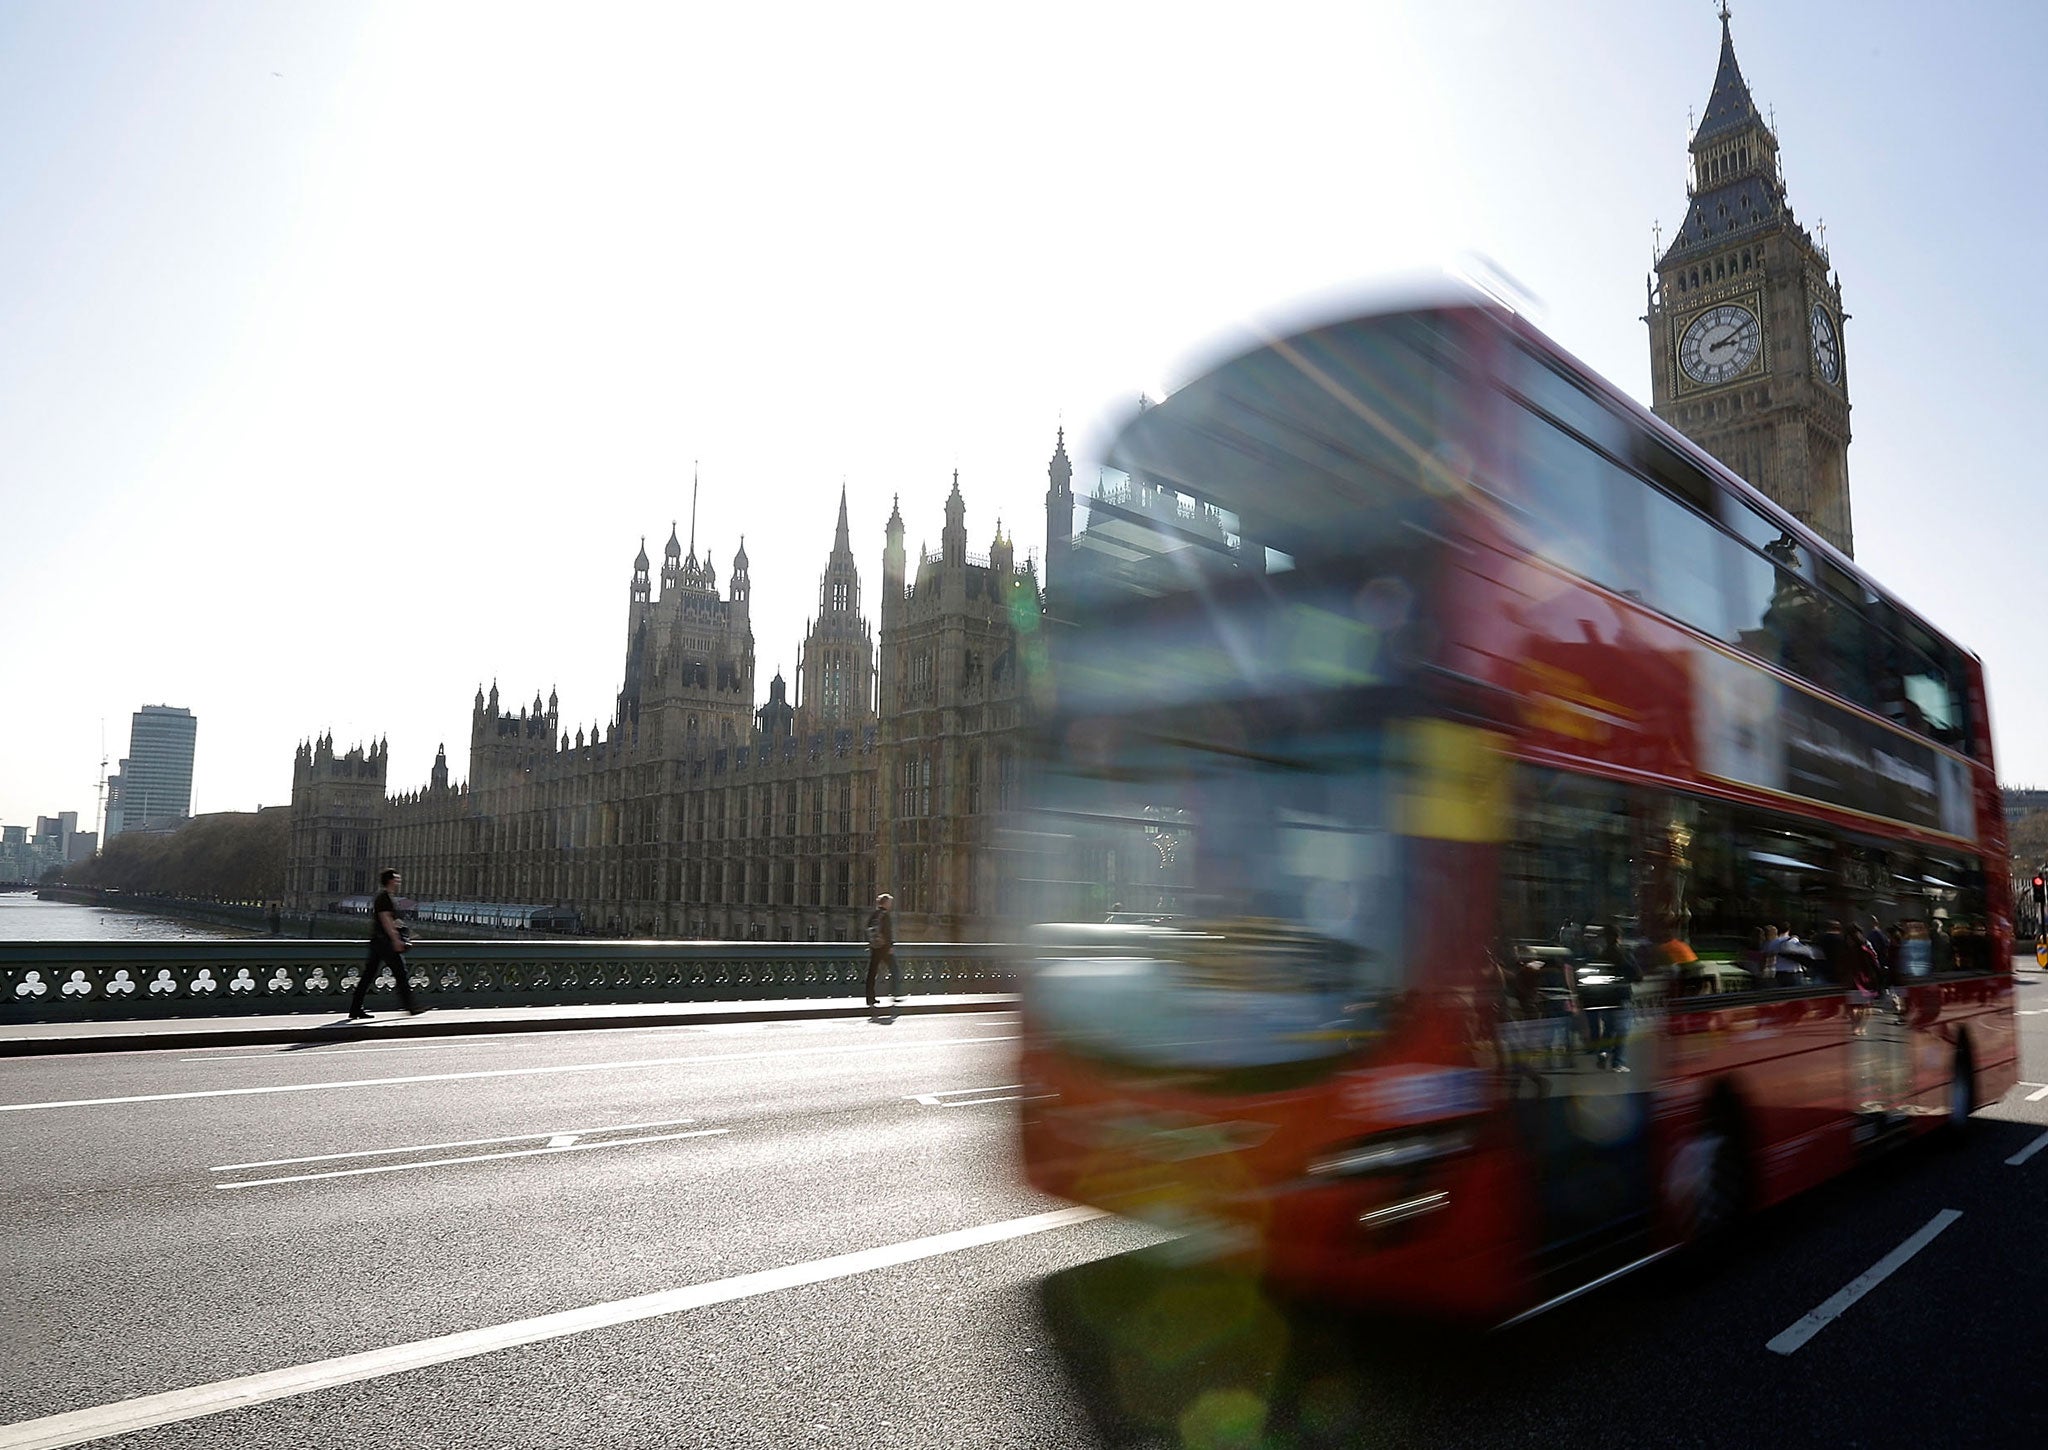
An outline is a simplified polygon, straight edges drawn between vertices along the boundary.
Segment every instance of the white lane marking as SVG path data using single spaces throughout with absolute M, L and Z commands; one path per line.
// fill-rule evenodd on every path
M 1104 1215 L 1091 1208 L 1068 1208 L 846 1254 L 379 1349 L 13 1424 L 0 1427 L 0 1450 L 46 1450 L 178 1422 L 515 1347 L 842 1278 L 1091 1221 Z
M 450 1148 L 491 1145 L 540 1139 L 561 1135 L 580 1137 L 606 1132 L 623 1132 L 682 1126 L 696 1120 L 682 1119 L 620 1124 L 572 1130 L 557 1130 L 472 1140 L 458 1140 L 296 1157 L 274 1160 L 262 1160 L 215 1166 L 210 1171 L 219 1172 L 374 1156 L 386 1156 L 404 1153 L 434 1151 Z
M 780 1033 L 868 1030 L 866 1017 L 782 1020 L 750 1023 L 704 1023 L 682 1022 L 640 1027 L 624 1023 L 605 1027 L 546 1030 L 545 1037 L 556 1041 L 585 1036 L 602 1036 L 611 1038 L 672 1036 L 677 1034 L 734 1035 L 763 1029 Z M 489 1027 L 478 1026 L 472 1032 L 437 1035 L 433 1040 L 417 1043 L 364 1043 L 357 1039 L 337 1035 L 336 1046 L 325 1043 L 291 1052 L 282 1051 L 290 1044 L 277 1043 L 278 1051 L 256 1054 L 245 1044 L 180 1048 L 174 1042 L 154 1051 L 180 1051 L 215 1055 L 218 1060 L 265 1059 L 280 1056 L 296 1056 L 315 1051 L 320 1057 L 346 1052 L 393 1050 L 430 1050 L 446 1046 L 504 1048 L 511 1045 Z M 973 1012 L 976 1021 L 993 1026 L 1012 1025 L 1022 1018 L 1015 1009 Z M 916 1027 L 949 1026 L 951 1013 L 919 1013 L 905 1019 L 899 1026 Z M 194 1056 L 180 1061 L 206 1060 Z
M 1958 1210 L 1944 1209 L 1921 1229 L 1827 1301 L 1768 1342 L 1766 1348 L 1781 1355 L 1792 1354 L 1878 1284 L 1888 1277 L 1962 1216 Z
M 568 1147 L 578 1141 L 574 1134 L 558 1134 L 550 1138 L 546 1146 L 552 1148 Z
M 242 1048 L 235 1053 L 222 1053 L 200 1057 L 184 1057 L 177 1060 L 183 1063 L 247 1061 L 313 1060 L 338 1055 L 372 1054 L 399 1051 L 431 1051 L 457 1045 L 467 1048 L 483 1047 L 501 1051 L 504 1044 L 494 1041 L 478 1041 L 474 1039 L 452 1038 L 433 1043 L 406 1044 L 354 1047 L 330 1047 L 323 1044 L 306 1048 L 291 1049 L 281 1044 L 276 1050 L 260 1053 L 251 1053 Z
M 938 1105 L 947 1108 L 954 1108 L 1024 1100 L 1024 1095 L 1016 1094 L 1005 1096 L 971 1099 L 942 1103 Z
M 543 1146 L 539 1148 L 453 1157 L 242 1181 L 217 1183 L 216 1189 L 225 1190 L 353 1176 L 359 1176 L 458 1164 L 593 1150 L 727 1134 L 729 1129 L 720 1128 L 604 1141 Z
M 1018 1034 L 997 1036 L 941 1039 L 898 1039 L 888 1043 L 779 1049 L 749 1053 L 633 1059 L 610 1062 L 554 1065 L 394 1077 L 246 1087 L 103 1098 L 0 1104 L 0 1113 L 78 1107 L 312 1091 L 432 1082 L 472 1080 L 764 1060 L 801 1055 L 900 1052 L 912 1049 L 1018 1041 Z
M 2026 1147 L 2005 1160 L 2007 1166 L 2018 1166 L 2023 1164 L 2045 1146 L 2048 1146 L 2048 1132 L 2044 1132 Z
M 2048 1097 L 2048 1086 L 2044 1086 L 2027 1095 L 2025 1101 L 2031 1102 L 2040 1101 Z
M 966 1096 L 982 1093 L 995 1093 L 1012 1091 L 1022 1086 L 1021 1084 L 1010 1084 L 978 1088 L 943 1090 L 931 1093 L 910 1096 L 906 1099 L 927 1106 L 945 1106 L 941 1100 L 949 1097 Z

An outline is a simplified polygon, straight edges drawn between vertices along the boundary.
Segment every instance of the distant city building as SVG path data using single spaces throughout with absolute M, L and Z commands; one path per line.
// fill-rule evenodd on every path
M 1655 412 L 1845 553 L 1854 554 L 1847 453 L 1851 435 L 1841 290 L 1826 247 L 1795 220 L 1786 193 L 1775 130 L 1759 112 L 1736 61 L 1725 11 L 1719 63 L 1712 90 L 1690 145 L 1692 168 L 1687 216 L 1656 264 L 1646 316 L 1652 357 L 1652 406 Z
M 89 859 L 97 849 L 96 833 L 78 831 L 78 812 L 66 811 L 54 816 L 38 817 L 32 843 L 57 851 L 65 863 Z
M 120 771 L 108 779 L 105 834 L 109 840 L 125 832 L 171 825 L 190 817 L 197 720 L 186 707 L 145 706 L 132 716 L 129 755 L 120 762 Z
M 51 870 L 91 856 L 98 846 L 95 833 L 77 831 L 78 812 L 68 811 L 52 816 L 39 816 L 33 830 L 25 826 L 0 826 L 0 884 L 35 883 Z
M 2013 822 L 2048 809 L 2048 790 L 2037 788 L 2002 788 L 2001 793 L 2008 822 Z

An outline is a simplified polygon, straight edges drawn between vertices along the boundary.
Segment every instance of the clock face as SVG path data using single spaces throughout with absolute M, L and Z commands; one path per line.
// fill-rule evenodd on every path
M 1703 311 L 1686 327 L 1679 344 L 1679 362 L 1686 374 L 1696 383 L 1711 385 L 1728 381 L 1748 369 L 1760 353 L 1761 331 L 1757 316 L 1747 308 L 1736 304 L 1722 304 Z
M 1839 339 L 1831 318 L 1823 306 L 1815 305 L 1811 311 L 1810 332 L 1814 363 L 1821 377 L 1831 385 L 1839 382 L 1841 369 Z

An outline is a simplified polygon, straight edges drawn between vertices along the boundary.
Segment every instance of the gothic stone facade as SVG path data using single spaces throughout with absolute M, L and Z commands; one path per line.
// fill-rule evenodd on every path
M 568 729 L 553 695 L 512 710 L 494 686 L 474 699 L 468 783 L 452 785 L 444 746 L 425 789 L 387 796 L 385 744 L 337 755 L 330 737 L 300 746 L 294 776 L 288 891 L 294 909 L 318 909 L 338 897 L 372 890 L 377 869 L 396 867 L 414 899 L 570 906 L 591 930 L 682 938 L 858 941 L 875 893 L 893 892 L 903 936 L 964 941 L 998 932 L 1009 908 L 994 832 L 1018 780 L 1022 704 L 1016 640 L 1036 625 L 1044 602 L 1032 563 L 1020 564 L 999 527 L 987 555 L 970 555 L 957 474 L 937 551 L 908 568 L 900 510 L 887 521 L 879 647 L 864 618 L 844 496 L 813 619 L 800 650 L 795 702 L 779 674 L 756 709 L 748 560 L 742 543 L 723 596 L 712 565 L 671 533 L 657 590 L 644 547 L 635 561 L 629 592 L 624 681 L 608 726 Z M 1071 524 L 1070 471 L 1062 440 L 1053 460 L 1048 516 Z
M 1840 285 L 1823 246 L 1795 221 L 1787 200 L 1775 133 L 1758 111 L 1735 58 L 1724 11 L 1722 45 L 1713 90 L 1690 146 L 1693 172 L 1685 221 L 1657 263 L 1646 317 L 1651 345 L 1653 410 L 1847 554 L 1854 551 L 1846 454 L 1850 430 Z

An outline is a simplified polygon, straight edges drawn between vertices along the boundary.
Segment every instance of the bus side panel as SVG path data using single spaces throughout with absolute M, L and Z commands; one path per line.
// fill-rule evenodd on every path
M 1974 1101 L 1981 1106 L 2000 1100 L 2019 1080 L 2014 980 L 2010 973 L 1915 984 L 1906 990 L 1906 1013 L 1914 1034 L 1912 1104 L 1926 1110 L 1944 1107 L 1953 1073 L 1956 1043 L 1967 1034 L 1975 1072 Z
M 1670 1003 L 1667 1029 L 1669 1077 L 1694 1081 L 1704 1093 L 1725 1080 L 1741 1108 L 1754 1176 L 1755 1207 L 1768 1206 L 1816 1184 L 1849 1167 L 1853 1159 L 1849 1117 L 1847 1049 L 1850 1034 L 1842 994 L 1833 991 L 1780 1000 L 1749 1001 L 1722 1008 L 1702 1008 L 1684 1000 Z

